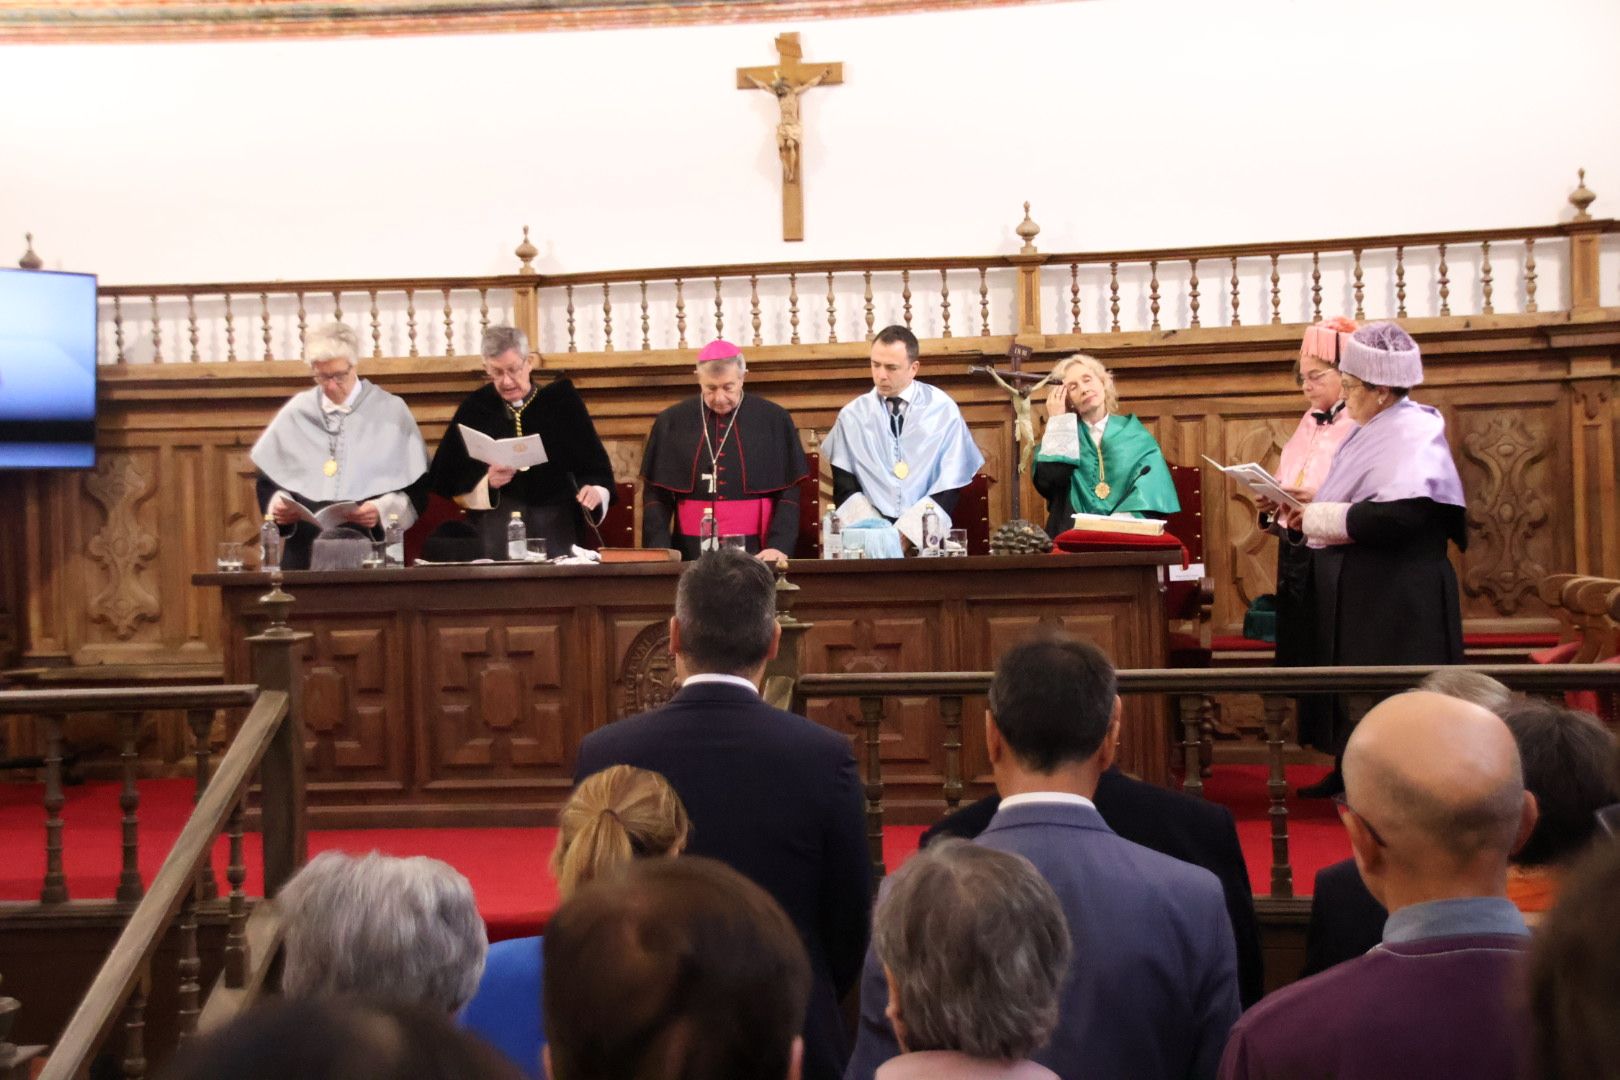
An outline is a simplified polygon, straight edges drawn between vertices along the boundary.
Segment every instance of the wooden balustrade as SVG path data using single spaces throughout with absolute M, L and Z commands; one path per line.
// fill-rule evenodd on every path
M 1120 670 L 1117 674 L 1119 694 L 1165 694 L 1179 700 L 1174 714 L 1184 729 L 1180 738 L 1166 731 L 1166 752 L 1174 746 L 1184 752 L 1188 794 L 1202 795 L 1198 751 L 1201 719 L 1215 694 L 1258 693 L 1264 700 L 1272 854 L 1270 898 L 1283 900 L 1294 896 L 1288 832 L 1288 790 L 1285 769 L 1287 699 L 1305 693 L 1346 694 L 1352 715 L 1362 715 L 1376 697 L 1414 688 L 1436 668 L 1413 666 L 1377 667 Z M 883 876 L 883 797 L 882 724 L 887 698 L 939 697 L 943 716 L 956 719 L 946 727 L 942 803 L 947 811 L 956 809 L 962 793 L 960 721 L 965 697 L 986 695 L 992 676 L 988 671 L 926 674 L 802 675 L 796 688 L 796 703 L 844 699 L 858 699 L 860 712 L 857 758 L 862 764 L 870 851 L 876 875 Z M 1553 665 L 1493 665 L 1473 668 L 1521 692 L 1543 694 L 1582 689 L 1620 691 L 1620 665 L 1561 664 Z

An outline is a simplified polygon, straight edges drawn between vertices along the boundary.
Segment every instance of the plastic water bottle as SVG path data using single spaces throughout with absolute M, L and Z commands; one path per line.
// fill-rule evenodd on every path
M 940 555 L 942 551 L 942 545 L 943 539 L 939 516 L 933 508 L 929 507 L 923 513 L 921 523 L 922 545 L 921 555 L 930 557 Z
M 278 527 L 270 514 L 266 514 L 260 530 L 260 567 L 266 571 L 280 566 L 283 547 L 283 541 Z
M 700 524 L 700 552 L 718 551 L 720 545 L 717 522 L 715 518 L 713 506 L 704 508 L 703 517 Z
M 400 524 L 398 514 L 389 514 L 385 532 L 385 561 L 388 566 L 400 567 L 404 565 L 404 530 Z
M 843 554 L 842 527 L 840 519 L 835 511 L 829 511 L 823 518 L 821 538 L 822 538 L 822 557 L 828 559 L 841 559 Z
M 527 543 L 526 528 L 520 511 L 512 511 L 507 528 L 507 559 L 517 561 L 521 561 L 527 559 Z

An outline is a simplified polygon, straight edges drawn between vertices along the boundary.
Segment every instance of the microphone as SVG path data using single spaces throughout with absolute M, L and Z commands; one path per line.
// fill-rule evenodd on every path
M 586 523 L 596 537 L 600 548 L 608 547 L 596 524 L 592 519 L 592 513 L 581 507 L 582 515 Z M 570 470 L 566 475 L 572 491 L 577 495 L 582 486 L 578 481 L 574 473 Z

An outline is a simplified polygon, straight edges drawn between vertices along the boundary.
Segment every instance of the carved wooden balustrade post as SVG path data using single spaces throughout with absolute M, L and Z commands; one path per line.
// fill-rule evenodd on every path
M 143 896 L 143 885 L 138 864 L 138 824 L 139 792 L 137 784 L 137 737 L 141 716 L 139 712 L 125 711 L 118 714 L 121 737 L 121 759 L 123 786 L 119 802 L 122 812 L 122 868 L 115 898 L 121 902 L 138 902 Z
M 63 822 L 61 812 L 65 804 L 63 789 L 63 732 L 66 716 L 55 714 L 43 717 L 46 726 L 47 744 L 45 760 L 46 866 L 40 901 L 47 904 L 66 902 L 69 898 L 63 863 Z
M 961 759 L 963 698 L 958 695 L 945 695 L 940 698 L 940 711 L 944 732 L 943 744 L 945 760 L 943 792 L 948 812 L 954 812 L 959 808 L 964 789 Z
M 513 289 L 513 326 L 527 334 L 532 350 L 538 351 L 540 339 L 539 288 L 542 282 L 533 266 L 533 259 L 540 253 L 529 239 L 529 226 L 524 225 L 522 242 L 513 252 L 521 261 L 519 273 L 526 276 L 534 276 L 535 284 L 518 286 Z
M 32 1063 L 46 1048 L 40 1045 L 19 1046 L 7 1041 L 10 1031 L 21 1005 L 16 998 L 0 996 L 0 1080 L 26 1080 L 30 1076 Z
M 1568 198 L 1577 211 L 1574 218 L 1564 227 L 1570 241 L 1571 306 L 1571 313 L 1593 310 L 1601 307 L 1599 264 L 1599 249 L 1602 232 L 1601 222 L 1595 221 L 1587 210 L 1597 196 L 1584 184 L 1585 172 L 1584 167 L 1578 171 L 1578 185 Z
M 883 790 L 881 752 L 881 731 L 884 699 L 876 696 L 860 698 L 861 719 L 859 724 L 863 730 L 865 755 L 864 782 L 868 831 L 869 850 L 873 865 L 874 881 L 882 880 L 886 873 L 883 851 Z
M 800 587 L 787 580 L 785 562 L 776 566 L 776 595 L 777 621 L 781 629 L 781 638 L 776 656 L 767 663 L 764 676 L 764 696 L 768 703 L 778 708 L 802 712 L 802 706 L 796 709 L 796 689 L 801 667 L 803 637 L 813 624 L 798 620 L 791 612 L 799 597 Z
M 269 623 L 263 632 L 248 638 L 253 677 L 260 690 L 283 691 L 288 695 L 288 712 L 269 744 L 261 764 L 264 895 L 271 898 L 306 861 L 307 841 L 304 814 L 304 762 L 300 648 L 313 635 L 292 630 L 288 624 L 288 610 L 295 600 L 282 589 L 282 575 L 278 569 L 271 574 L 272 589 L 258 601 L 268 613 Z
M 1202 798 L 1204 793 L 1202 776 L 1204 733 L 1213 713 L 1213 701 L 1207 694 L 1183 694 L 1176 697 L 1183 735 L 1181 742 L 1184 768 L 1183 791 L 1187 794 Z
M 1269 772 L 1268 785 L 1272 848 L 1271 895 L 1273 899 L 1293 897 L 1293 881 L 1289 850 L 1287 790 L 1284 755 L 1284 723 L 1288 705 L 1286 697 L 1268 695 L 1263 698 L 1264 718 Z
M 1024 219 L 1014 230 L 1024 242 L 1017 254 L 1008 256 L 1008 260 L 1017 270 L 1015 289 L 1016 335 L 1041 334 L 1040 285 L 1040 271 L 1047 258 L 1039 253 L 1033 242 L 1040 229 L 1030 216 L 1030 202 L 1024 202 Z

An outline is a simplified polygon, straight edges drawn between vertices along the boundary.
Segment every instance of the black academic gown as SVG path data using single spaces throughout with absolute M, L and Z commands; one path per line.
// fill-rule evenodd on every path
M 642 544 L 646 548 L 677 548 L 686 560 L 698 558 L 700 538 L 681 534 L 677 514 L 678 503 L 685 499 L 708 496 L 707 472 L 716 472 L 716 501 L 770 499 L 774 503 L 764 544 L 793 557 L 800 525 L 799 483 L 809 471 L 791 414 L 766 398 L 748 394 L 731 416 L 719 416 L 703 408 L 699 396 L 677 403 L 659 414 L 647 439 L 643 457 L 644 494 Z M 762 550 L 758 537 L 749 537 L 748 551 Z M 710 463 L 708 446 L 718 449 L 718 461 Z M 704 443 L 703 424 L 709 424 L 709 441 Z M 727 437 L 734 416 L 736 426 Z
M 506 531 L 513 511 L 522 513 L 529 538 L 546 538 L 550 552 L 565 552 L 581 538 L 583 511 L 574 500 L 579 486 L 600 485 L 612 493 L 614 485 L 611 463 L 582 400 L 569 379 L 559 378 L 535 389 L 521 411 L 523 433 L 540 435 L 549 458 L 545 463 L 519 472 L 506 486 L 489 491 L 493 509 L 470 511 L 468 521 L 479 530 L 487 557 L 506 558 Z M 470 493 L 486 475 L 489 466 L 468 456 L 459 428 L 462 424 L 496 438 L 510 438 L 519 434 L 513 414 L 491 384 L 472 392 L 457 409 L 436 452 L 429 474 L 432 491 L 451 499 Z

